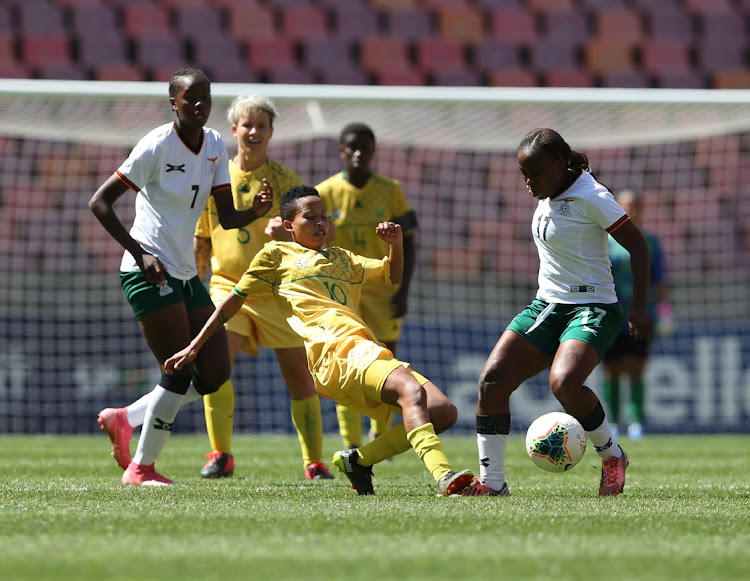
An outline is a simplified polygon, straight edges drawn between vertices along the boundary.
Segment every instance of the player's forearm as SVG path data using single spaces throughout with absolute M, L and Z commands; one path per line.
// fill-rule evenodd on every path
M 245 299 L 232 292 L 222 301 L 206 322 L 201 330 L 195 338 L 191 341 L 191 345 L 196 351 L 200 349 L 211 336 L 239 311 Z
M 410 285 L 414 273 L 416 258 L 416 247 L 414 237 L 412 234 L 404 238 L 403 247 L 404 261 L 402 278 L 400 284 L 403 291 L 406 291 Z
M 210 260 L 212 247 L 212 242 L 210 238 L 194 236 L 194 252 L 199 279 L 203 280 L 207 271 Z
M 395 243 L 390 246 L 389 256 L 390 268 L 390 278 L 393 285 L 398 284 L 402 282 L 404 271 L 404 248 L 402 243 Z
M 240 228 L 248 225 L 259 217 L 253 208 L 245 210 L 237 210 L 220 213 L 219 218 L 220 225 L 225 229 L 231 229 Z
M 632 308 L 646 309 L 647 304 L 650 273 L 650 264 L 647 245 L 644 239 L 642 247 L 639 243 L 635 248 L 630 249 L 631 255 L 630 261 L 633 279 L 633 291 Z

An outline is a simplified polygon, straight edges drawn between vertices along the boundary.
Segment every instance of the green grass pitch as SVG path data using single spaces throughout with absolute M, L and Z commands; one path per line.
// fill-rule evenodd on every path
M 597 498 L 601 462 L 591 448 L 576 469 L 564 474 L 549 474 L 534 466 L 524 453 L 522 435 L 512 435 L 508 448 L 507 471 L 511 498 L 438 498 L 427 472 L 412 451 L 374 468 L 376 497 L 358 497 L 340 473 L 334 481 L 304 481 L 296 435 L 239 435 L 233 444 L 237 467 L 233 478 L 203 481 L 198 474 L 207 445 L 206 436 L 173 435 L 156 467 L 182 485 L 168 488 L 125 487 L 120 484 L 121 471 L 109 454 L 109 442 L 103 434 L 87 436 L 2 436 L 0 468 L 0 580 L 22 580 L 307 580 L 434 581 L 438 579 L 533 580 L 750 580 L 750 435 L 648 436 L 639 442 L 621 441 L 631 460 L 624 494 L 615 498 Z M 455 468 L 477 469 L 475 437 L 448 434 L 442 439 Z M 333 434 L 325 435 L 326 459 L 339 447 L 340 440 Z

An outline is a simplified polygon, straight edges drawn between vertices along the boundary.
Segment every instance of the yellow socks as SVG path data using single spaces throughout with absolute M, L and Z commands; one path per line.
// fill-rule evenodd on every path
M 231 456 L 231 440 L 233 428 L 233 414 L 235 398 L 231 379 L 223 383 L 217 391 L 204 397 L 204 409 L 207 431 L 212 451 L 220 451 Z
M 444 451 L 442 443 L 436 434 L 432 423 L 427 423 L 411 431 L 406 435 L 409 442 L 432 475 L 436 482 L 451 471 L 451 465 Z
M 360 460 L 360 464 L 364 466 L 369 466 L 380 462 L 408 450 L 411 446 L 406 434 L 403 422 L 399 423 L 388 429 L 378 438 L 359 448 Z
M 343 442 L 345 448 L 360 447 L 362 444 L 362 419 L 360 411 L 337 404 L 336 411 L 339 425 L 339 429 Z
M 305 467 L 314 462 L 321 462 L 323 445 L 322 418 L 320 400 L 318 394 L 302 400 L 291 400 L 291 412 L 293 423 L 297 431 Z

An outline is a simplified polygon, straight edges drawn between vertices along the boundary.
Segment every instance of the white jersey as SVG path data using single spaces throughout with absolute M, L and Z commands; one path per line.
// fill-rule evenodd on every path
M 533 216 L 532 233 L 539 254 L 540 264 L 538 279 L 539 287 L 536 298 L 550 303 L 577 304 L 595 303 L 610 304 L 617 302 L 608 251 L 608 235 L 629 219 L 622 207 L 615 201 L 611 193 L 588 173 L 584 171 L 570 188 L 555 198 L 540 200 Z
M 145 250 L 158 258 L 171 276 L 181 280 L 190 279 L 197 274 L 193 246 L 193 236 L 196 224 L 212 193 L 223 188 L 230 188 L 230 177 L 228 171 L 228 155 L 225 143 L 220 134 L 212 129 L 204 128 L 202 144 L 199 151 L 193 151 L 180 137 L 173 122 L 156 128 L 142 138 L 116 173 L 128 186 L 137 192 L 135 217 L 130 234 Z M 139 268 L 134 258 L 127 250 L 123 256 L 120 271 L 133 271 Z

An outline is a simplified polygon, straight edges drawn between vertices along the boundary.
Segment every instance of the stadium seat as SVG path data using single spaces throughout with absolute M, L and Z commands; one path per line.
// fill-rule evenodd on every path
M 640 60 L 641 66 L 645 72 L 656 75 L 660 75 L 663 73 L 681 73 L 689 71 L 693 68 L 690 59 L 690 46 L 683 42 L 678 40 L 665 40 L 661 39 L 657 40 L 645 39 L 640 46 Z
M 503 8 L 498 8 L 490 12 L 490 30 L 492 36 L 508 41 L 527 44 L 533 43 L 538 38 L 538 33 L 536 25 L 535 16 L 529 11 L 525 9 Z
M 370 0 L 370 5 L 374 8 L 386 12 L 413 11 L 419 9 L 420 5 L 419 0 Z
M 89 76 L 87 71 L 80 65 L 73 62 L 62 64 L 41 64 L 35 67 L 36 76 L 41 79 L 72 80 L 88 80 Z
M 137 64 L 117 63 L 113 64 L 104 63 L 92 67 L 92 72 L 94 80 L 111 81 L 143 81 L 147 80 L 144 68 Z
M 226 8 L 226 21 L 228 25 L 229 33 L 232 38 L 245 41 L 275 39 L 278 35 L 272 10 L 265 6 L 250 2 L 233 4 Z
M 458 41 L 439 38 L 440 37 L 431 37 L 419 40 L 415 44 L 415 57 L 417 66 L 425 73 L 433 73 L 437 71 L 462 71 L 467 65 L 464 44 Z
M 733 8 L 731 4 L 730 0 L 683 0 L 684 8 L 690 12 L 698 14 L 721 13 L 725 13 L 732 12 Z
M 302 84 L 304 85 L 315 84 L 315 80 L 313 72 L 303 67 L 293 66 L 294 67 L 274 68 L 266 72 L 267 82 L 271 83 L 286 84 Z
M 517 68 L 522 66 L 521 47 L 517 44 L 512 42 L 508 42 L 498 38 L 488 38 L 476 45 L 471 52 L 473 62 L 476 69 L 481 72 L 485 73 L 492 70 L 502 68 Z
M 483 81 L 482 76 L 477 72 L 469 68 L 465 68 L 461 70 L 441 71 L 436 71 L 431 74 L 429 79 L 432 85 L 439 86 L 447 86 L 460 87 L 465 86 L 469 87 L 476 86 L 483 86 Z
M 546 72 L 543 76 L 543 85 L 547 87 L 592 87 L 596 86 L 595 80 L 590 73 L 582 69 L 555 69 Z
M 390 86 L 420 86 L 425 84 L 425 77 L 421 72 L 412 68 L 400 71 L 392 70 L 379 72 L 374 74 L 377 85 Z
M 593 74 L 630 72 L 635 68 L 633 44 L 617 39 L 613 39 L 598 37 L 592 37 L 585 42 L 584 49 L 584 62 L 587 67 Z
M 243 43 L 225 34 L 218 36 L 192 38 L 191 44 L 193 59 L 198 67 L 211 71 L 210 77 L 218 82 L 217 74 L 225 78 L 225 73 L 233 76 L 235 71 L 241 68 L 246 68 L 243 51 Z
M 653 84 L 653 79 L 645 73 L 638 70 L 632 70 L 630 71 L 606 72 L 600 73 L 600 82 L 601 86 L 611 88 L 650 88 Z
M 322 38 L 312 38 L 305 41 L 301 44 L 302 54 L 302 59 L 305 65 L 316 73 L 335 68 L 350 69 L 357 66 L 354 56 L 353 44 L 350 40 L 331 37 L 324 37 Z
M 711 12 L 700 15 L 697 20 L 698 36 L 699 40 L 706 42 L 719 41 L 728 42 L 733 41 L 739 44 L 744 44 L 746 40 L 747 26 L 744 19 L 738 13 L 732 12 Z
M 29 66 L 21 62 L 16 61 L 14 62 L 4 62 L 0 61 L 0 78 L 19 79 L 31 78 L 33 76 L 33 72 Z
M 472 6 L 446 6 L 435 9 L 435 17 L 437 25 L 437 33 L 440 37 L 451 40 L 455 40 L 466 43 L 475 43 L 483 39 L 485 35 L 483 14 L 477 9 Z
M 526 5 L 533 11 L 542 14 L 546 16 L 564 13 L 572 13 L 576 11 L 576 8 L 573 3 L 573 0 L 528 0 Z
M 308 4 L 294 4 L 282 7 L 279 11 L 280 21 L 280 33 L 289 39 L 297 41 L 312 39 L 326 38 L 328 34 L 328 30 L 327 15 L 324 9 L 314 5 Z
M 275 69 L 297 68 L 294 46 L 293 42 L 282 37 L 277 37 L 272 39 L 249 40 L 246 44 L 246 49 L 247 61 L 255 72 L 267 73 Z
M 15 63 L 16 59 L 15 48 L 15 38 L 13 34 L 4 31 L 0 31 L 0 63 L 9 64 Z
M 586 11 L 591 11 L 600 9 L 615 8 L 625 8 L 627 4 L 627 0 L 580 0 L 580 9 Z
M 711 41 L 701 41 L 697 43 L 695 47 L 696 53 L 696 65 L 701 71 L 708 72 L 724 69 L 739 69 L 745 67 L 745 54 L 746 50 L 744 37 L 738 39 L 733 37 L 727 37 L 724 39 L 715 39 Z
M 171 35 L 169 15 L 168 9 L 159 4 L 141 3 L 134 3 L 132 4 L 127 4 L 122 8 L 123 30 L 126 37 L 133 39 L 147 37 L 164 37 Z
M 580 42 L 589 37 L 591 33 L 587 15 L 580 12 L 574 11 L 575 12 L 546 13 L 542 15 L 542 25 L 543 35 L 540 37 L 550 40 L 562 40 Z
M 181 37 L 197 41 L 203 37 L 208 36 L 213 37 L 226 36 L 222 26 L 222 14 L 221 10 L 206 4 L 201 4 L 197 5 L 178 5 L 173 8 L 173 14 L 175 26 L 175 33 Z
M 655 75 L 655 83 L 657 87 L 662 88 L 691 89 L 704 89 L 709 88 L 707 77 L 693 69 L 691 70 L 680 72 L 665 71 Z
M 70 40 L 68 35 L 63 32 L 51 33 L 53 32 L 38 32 L 23 35 L 20 40 L 21 44 L 21 55 L 24 63 L 32 67 L 37 67 L 44 64 L 51 65 L 66 65 L 72 63 L 72 53 Z
M 155 67 L 168 63 L 177 63 L 185 61 L 185 53 L 182 41 L 175 35 L 168 35 L 161 37 L 144 36 L 133 40 L 136 59 L 140 64 L 148 68 Z
M 475 4 L 482 9 L 486 11 L 490 11 L 500 9 L 518 9 L 524 7 L 524 0 L 475 0 Z
M 392 10 L 384 13 L 384 21 L 385 23 L 384 34 L 406 40 L 412 41 L 429 36 L 433 34 L 433 13 L 425 10 L 404 10 L 402 11 Z
M 577 68 L 581 65 L 580 58 L 580 48 L 577 44 L 567 40 L 562 40 L 542 38 L 529 47 L 530 65 L 538 72 L 545 73 L 557 69 L 573 69 Z
M 487 85 L 495 87 L 533 87 L 538 85 L 537 75 L 529 70 L 520 68 L 516 69 L 499 69 L 491 71 L 487 74 Z
M 638 44 L 643 38 L 643 25 L 641 15 L 639 12 L 628 9 L 602 9 L 594 12 L 594 34 L 602 38 L 616 39 Z
M 350 5 L 345 5 L 331 8 L 332 20 L 332 35 L 341 38 L 352 40 L 356 40 L 368 36 L 374 36 L 380 33 L 379 17 L 377 12 L 368 6 Z
M 19 29 L 20 34 L 48 33 L 57 34 L 66 32 L 64 13 L 62 9 L 55 4 L 40 0 L 26 0 L 17 4 L 17 10 Z
M 70 7 L 71 31 L 80 38 L 87 36 L 96 36 L 101 37 L 113 34 L 120 35 L 118 26 L 117 15 L 114 9 L 104 4 L 85 4 Z
M 386 72 L 399 72 L 411 70 L 412 65 L 409 59 L 409 52 L 407 42 L 401 38 L 389 36 L 370 36 L 362 38 L 359 48 L 360 64 L 366 71 L 375 74 L 380 74 Z
M 695 24 L 693 15 L 679 8 L 670 9 L 666 8 L 658 9 L 653 8 L 644 10 L 645 16 L 645 29 L 650 39 L 658 39 L 681 40 L 687 43 L 693 42 Z M 657 2 L 654 6 L 658 6 Z
M 740 69 L 731 69 L 715 71 L 711 76 L 711 88 L 718 89 L 750 89 L 750 71 L 744 68 Z
M 371 84 L 371 80 L 368 74 L 360 68 L 352 66 L 350 67 L 325 69 L 319 72 L 319 80 L 321 84 L 340 85 L 367 85 Z
M 93 66 L 105 64 L 123 64 L 128 62 L 128 54 L 126 41 L 117 34 L 100 36 L 92 35 L 86 35 L 79 37 L 76 43 L 77 61 L 86 66 Z

